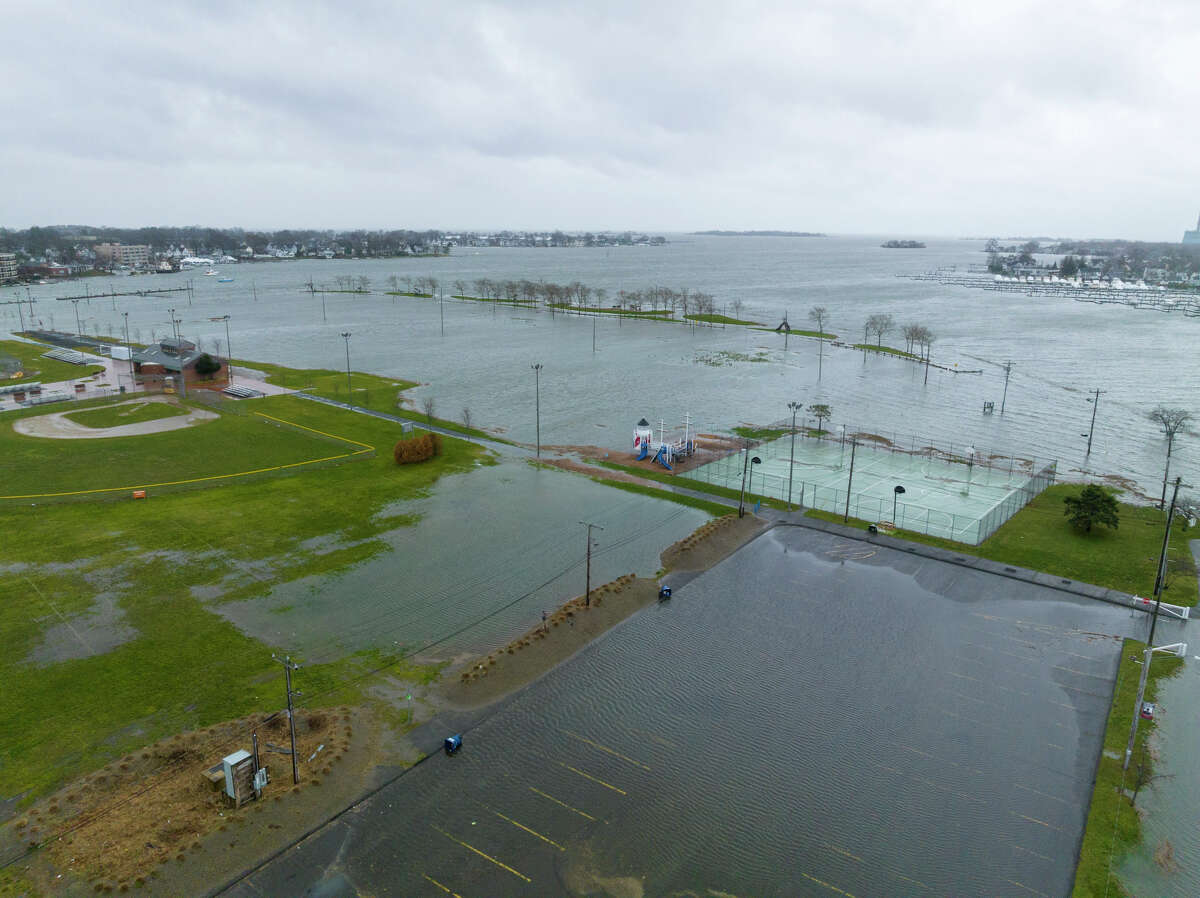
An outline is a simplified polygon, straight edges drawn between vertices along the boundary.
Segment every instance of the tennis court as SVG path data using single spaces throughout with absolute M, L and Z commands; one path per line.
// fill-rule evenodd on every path
M 749 449 L 749 456 L 761 462 L 747 465 L 746 451 L 738 451 L 681 475 L 690 478 L 739 490 L 745 470 L 748 497 L 766 496 L 840 514 L 847 512 L 853 517 L 975 545 L 983 541 L 1054 480 L 1056 463 L 989 454 L 970 447 L 951 453 L 932 446 L 902 449 L 893 442 L 867 434 L 847 433 L 846 438 L 802 436 L 785 436 Z

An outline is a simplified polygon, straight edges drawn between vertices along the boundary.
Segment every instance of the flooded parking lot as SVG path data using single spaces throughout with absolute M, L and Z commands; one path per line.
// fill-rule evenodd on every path
M 436 755 L 233 890 L 238 895 L 367 893 L 383 895 L 704 895 L 1061 895 L 1069 892 L 1122 637 L 1141 634 L 1146 621 L 1135 612 L 1033 585 L 807 529 L 779 526 L 676 592 L 674 599 L 642 611 L 467 731 L 465 748 L 455 757 Z

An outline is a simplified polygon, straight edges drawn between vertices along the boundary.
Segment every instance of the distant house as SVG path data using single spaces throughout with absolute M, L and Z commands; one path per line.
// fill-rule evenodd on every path
M 229 382 L 229 366 L 222 361 L 222 368 L 210 379 L 201 377 L 195 370 L 196 361 L 206 353 L 197 349 L 195 344 L 185 339 L 165 338 L 157 344 L 132 352 L 135 379 L 141 383 L 159 383 L 169 377 L 177 379 L 182 372 L 188 386 L 223 386 Z

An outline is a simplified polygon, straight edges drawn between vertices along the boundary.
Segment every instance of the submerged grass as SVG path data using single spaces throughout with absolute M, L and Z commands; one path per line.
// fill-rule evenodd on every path
M 279 667 L 270 658 L 273 647 L 242 633 L 196 596 L 263 595 L 276 585 L 305 576 L 342 570 L 384 549 L 383 534 L 417 520 L 410 514 L 388 514 L 393 503 L 426 495 L 438 478 L 468 470 L 488 457 L 480 447 L 454 439 L 444 439 L 442 456 L 420 465 L 395 466 L 389 450 L 401 432 L 397 424 L 287 396 L 253 401 L 253 409 L 378 448 L 377 457 L 286 477 L 124 502 L 0 507 L 0 564 L 8 573 L 0 582 L 0 633 L 7 651 L 0 658 L 0 732 L 0 797 L 27 793 L 28 802 L 68 779 L 166 735 L 280 705 Z M 355 701 L 362 686 L 354 677 L 380 659 L 356 655 L 302 669 L 306 705 Z M 121 621 L 135 635 L 103 653 L 90 650 L 88 612 L 98 594 L 116 592 Z M 161 458 L 162 465 L 181 465 L 180 454 L 226 458 L 245 450 L 235 444 L 240 433 L 201 428 Z M 51 626 L 68 625 L 77 633 L 59 661 L 36 664 L 28 660 Z M 100 471 L 112 467 L 105 445 L 123 441 L 100 440 L 90 460 Z M 22 475 L 36 481 L 52 461 L 29 457 Z M 279 434 L 307 447 L 310 438 L 289 429 Z M 334 546 L 326 552 L 304 548 L 313 543 Z

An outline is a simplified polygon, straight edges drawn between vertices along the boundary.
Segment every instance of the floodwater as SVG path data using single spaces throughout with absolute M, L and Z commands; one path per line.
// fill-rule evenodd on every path
M 540 619 L 540 614 L 585 591 L 586 520 L 604 529 L 593 529 L 592 587 L 631 572 L 652 577 L 660 567 L 659 553 L 703 524 L 710 516 L 691 508 L 594 483 L 580 476 L 509 459 L 441 480 L 429 497 L 398 504 L 387 512 L 420 514 L 420 523 L 385 534 L 390 550 L 340 573 L 317 576 L 279 586 L 268 596 L 212 606 L 250 635 L 304 658 L 309 663 L 331 660 L 364 648 L 418 651 L 421 657 L 449 658 L 461 652 L 483 653 L 499 646 Z
M 832 424 L 948 445 L 972 443 L 981 451 L 1012 453 L 1043 463 L 1058 458 L 1060 477 L 1079 476 L 1080 470 L 1131 477 L 1147 494 L 1160 494 L 1166 441 L 1144 414 L 1157 403 L 1184 406 L 1200 417 L 1200 394 L 1192 334 L 1200 321 L 1162 313 L 910 281 L 895 275 L 984 261 L 979 240 L 929 240 L 925 250 L 883 250 L 877 238 L 726 238 L 679 235 L 667 246 L 596 249 L 462 249 L 445 258 L 362 261 L 302 261 L 221 266 L 227 285 L 196 270 L 187 273 L 79 281 L 31 288 L 43 324 L 74 330 L 74 307 L 52 297 L 98 290 L 195 284 L 194 305 L 184 295 L 84 301 L 78 307 L 86 332 L 119 333 L 126 310 L 134 340 L 170 333 L 169 307 L 182 319 L 181 332 L 213 349 L 225 340 L 224 324 L 208 319 L 229 313 L 233 355 L 294 365 L 340 368 L 345 362 L 341 332 L 349 331 L 352 367 L 425 382 L 413 398 L 434 397 L 440 415 L 454 419 L 467 406 L 474 422 L 532 444 L 535 426 L 533 362 L 541 362 L 541 422 L 543 443 L 598 444 L 618 451 L 630 447 L 632 424 L 642 417 L 676 426 L 688 413 L 701 431 L 784 420 L 788 400 L 832 405 Z M 889 312 L 898 324 L 919 322 L 935 330 L 934 361 L 983 374 L 928 373 L 912 362 L 827 346 L 819 381 L 816 343 L 772 333 L 574 316 L 470 302 L 330 294 L 309 294 L 305 283 L 328 284 L 343 275 L 365 275 L 382 291 L 388 276 L 436 276 L 449 293 L 455 280 L 520 278 L 586 282 L 610 293 L 660 284 L 712 293 L 719 308 L 741 299 L 743 316 L 774 327 L 786 313 L 793 327 L 808 327 L 807 309 L 822 304 L 831 312 L 828 328 L 849 342 L 860 340 L 867 315 Z M 1174 467 L 1189 482 L 1199 478 L 1190 432 L 1176 441 Z M 1094 388 L 1102 389 L 1092 453 L 1084 457 L 1092 407 L 1085 399 Z M 998 362 L 1015 361 L 1007 396 Z M 0 324 L 17 327 L 16 308 L 4 305 Z M 996 414 L 982 414 L 983 401 L 995 401 Z M 903 344 L 897 333 L 884 342 Z
M 346 893 L 389 895 L 434 894 L 429 879 L 462 895 L 945 895 L 1065 895 L 1070 887 L 1122 638 L 1146 623 L 1136 612 L 798 527 L 779 527 L 677 591 L 675 598 L 641 611 L 467 732 L 459 756 L 436 756 L 235 890 L 238 895 Z

